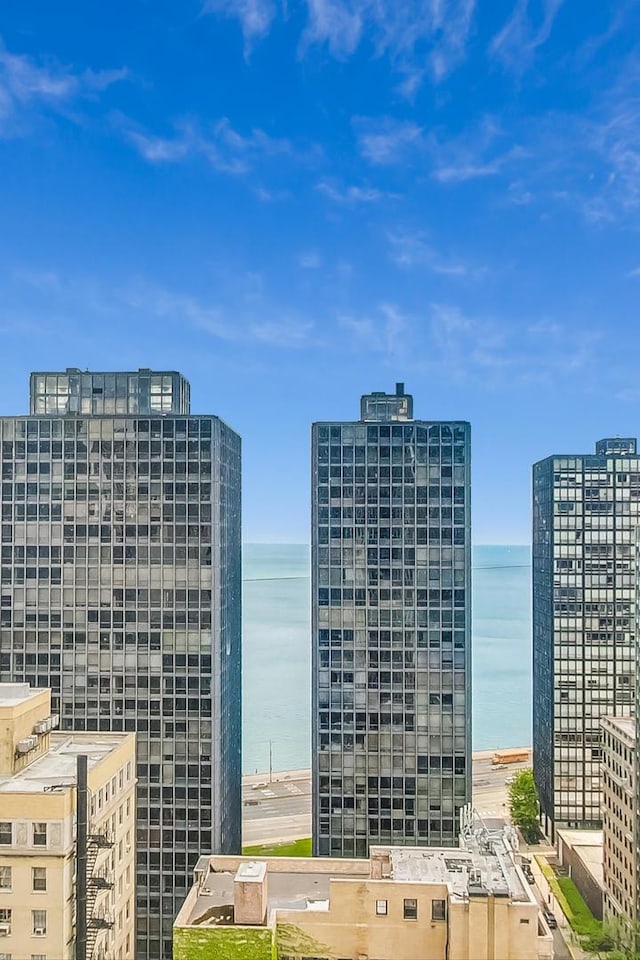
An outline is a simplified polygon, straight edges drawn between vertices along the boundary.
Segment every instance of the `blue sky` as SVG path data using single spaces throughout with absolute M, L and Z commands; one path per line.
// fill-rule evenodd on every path
M 553 452 L 587 452 L 600 435 L 640 433 L 638 375 L 640 267 L 640 8 L 632 2 L 596 0 L 160 0 L 21 0 L 0 11 L 0 410 L 8 414 L 26 410 L 29 370 L 76 366 L 101 369 L 150 367 L 181 369 L 191 380 L 194 412 L 218 413 L 243 435 L 245 540 L 307 540 L 309 422 L 356 417 L 359 394 L 405 381 L 419 418 L 468 418 L 473 424 L 474 537 L 477 543 L 523 543 L 529 540 L 530 463 Z

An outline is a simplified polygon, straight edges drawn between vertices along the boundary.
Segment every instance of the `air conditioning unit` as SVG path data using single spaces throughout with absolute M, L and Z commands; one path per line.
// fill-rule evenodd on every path
M 50 728 L 50 723 L 46 720 L 42 720 L 44 721 L 40 721 L 34 725 L 34 733 L 40 735 L 46 733 Z
M 46 928 L 42 927 L 38 927 L 33 929 L 33 934 L 37 936 L 44 936 L 46 933 Z
M 51 727 L 56 729 L 59 725 L 59 714 L 52 714 L 50 718 L 51 722 Z
M 8 924 L 0 924 L 0 936 L 4 937 L 10 935 L 11 931 L 11 926 Z
M 18 753 L 25 754 L 32 750 L 37 744 L 37 736 L 29 736 L 18 741 L 16 748 Z

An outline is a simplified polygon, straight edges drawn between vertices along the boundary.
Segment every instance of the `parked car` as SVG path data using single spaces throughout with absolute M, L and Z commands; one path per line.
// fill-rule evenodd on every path
M 533 873 L 528 865 L 523 865 L 522 869 L 525 877 L 530 884 L 535 884 L 535 879 Z
M 547 924 L 550 929 L 557 929 L 557 921 L 554 914 L 550 910 L 546 909 L 542 913 Z
M 515 782 L 516 777 L 513 774 L 505 778 L 505 783 L 506 785 L 510 785 Z

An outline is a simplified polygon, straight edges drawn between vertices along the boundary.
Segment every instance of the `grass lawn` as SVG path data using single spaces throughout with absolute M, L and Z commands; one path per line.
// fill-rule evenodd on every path
M 243 847 L 243 854 L 251 856 L 269 856 L 292 857 L 311 857 L 312 853 L 312 843 L 311 838 L 305 838 L 296 841 L 271 845 Z
M 548 881 L 551 889 L 561 909 L 574 932 L 580 937 L 592 938 L 600 936 L 602 932 L 602 922 L 595 918 L 574 883 L 569 877 L 557 875 L 548 863 L 543 858 L 535 858 L 542 872 Z

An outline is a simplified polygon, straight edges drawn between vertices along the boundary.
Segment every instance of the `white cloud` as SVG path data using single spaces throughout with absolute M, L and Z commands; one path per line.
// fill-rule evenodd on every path
M 260 129 L 254 129 L 247 135 L 241 134 L 233 128 L 227 118 L 223 118 L 214 124 L 204 127 L 190 121 L 183 121 L 177 124 L 173 135 L 164 137 L 140 130 L 121 118 L 120 124 L 124 129 L 125 136 L 143 158 L 152 163 L 174 163 L 195 156 L 203 157 L 216 171 L 232 175 L 242 175 L 251 170 L 257 158 L 273 157 L 293 153 L 289 140 L 272 138 Z M 265 193 L 260 199 L 274 199 Z
M 442 255 L 429 244 L 423 234 L 402 230 L 398 230 L 389 233 L 387 237 L 391 250 L 390 256 L 393 262 L 404 268 L 422 266 L 437 274 L 453 277 L 477 278 L 486 274 L 486 268 L 469 265 L 459 260 Z
M 235 18 L 240 21 L 245 44 L 245 53 L 249 53 L 254 42 L 265 36 L 269 31 L 277 11 L 273 0 L 204 0 L 202 9 L 204 13 L 217 13 L 230 18 Z
M 436 82 L 448 74 L 464 55 L 475 6 L 474 0 L 355 0 L 307 0 L 308 23 L 303 39 L 303 47 L 312 44 L 326 44 L 332 55 L 344 59 L 353 53 L 364 39 L 370 39 L 377 56 L 387 55 L 395 69 L 406 76 L 399 89 L 406 95 L 412 96 L 428 71 Z
M 493 39 L 490 45 L 490 53 L 502 61 L 507 67 L 521 73 L 530 65 L 537 49 L 547 41 L 564 0 L 542 0 L 542 19 L 535 25 L 529 9 L 529 0 L 517 0 L 512 14 L 498 34 Z
M 599 331 L 566 326 L 547 319 L 527 322 L 512 318 L 508 321 L 491 317 L 474 316 L 451 304 L 435 303 L 431 305 L 430 328 L 434 366 L 458 380 L 481 376 L 488 383 L 542 382 L 547 381 L 557 382 L 558 378 L 580 372 L 597 360 L 596 344 L 600 338 Z
M 398 89 L 407 97 L 412 97 L 428 73 L 437 82 L 449 73 L 464 57 L 475 8 L 475 0 L 299 0 L 298 6 L 306 7 L 307 21 L 300 40 L 300 49 L 303 54 L 314 46 L 324 46 L 335 59 L 348 59 L 364 42 L 369 42 L 374 56 L 387 56 L 393 69 L 403 77 Z M 286 13 L 286 3 L 276 4 L 275 0 L 204 0 L 203 11 L 236 19 L 240 22 L 245 42 L 245 50 L 249 51 L 253 43 L 267 35 L 281 9 Z
M 378 202 L 384 198 L 394 198 L 395 195 L 386 193 L 376 188 L 354 185 L 340 186 L 334 181 L 325 179 L 318 182 L 315 186 L 315 190 L 324 195 L 334 202 L 347 206 L 354 206 L 360 204 L 366 204 Z
M 322 264 L 321 256 L 316 251 L 307 251 L 299 254 L 297 258 L 298 265 L 302 268 L 308 270 L 314 270 L 319 269 Z
M 429 146 L 433 159 L 432 178 L 443 184 L 452 184 L 492 177 L 500 174 L 528 155 L 526 150 L 519 144 L 508 146 L 504 143 L 506 136 L 497 120 L 490 115 L 485 115 L 477 125 L 468 129 L 453 139 L 442 140 L 432 135 Z
M 173 322 L 186 321 L 194 328 L 202 331 L 219 340 L 242 344 L 260 344 L 295 349 L 310 346 L 313 342 L 314 325 L 313 321 L 283 312 L 265 304 L 260 296 L 246 296 L 244 305 L 232 309 L 204 301 L 192 295 L 169 290 L 153 283 L 140 280 L 119 290 L 115 298 L 122 304 L 148 315 Z M 245 278 L 255 286 L 256 277 Z M 254 310 L 260 312 L 260 319 L 254 319 Z
M 411 121 L 400 121 L 390 117 L 384 117 L 377 120 L 361 117 L 357 117 L 353 120 L 362 156 L 371 163 L 377 165 L 390 165 L 405 159 L 424 145 L 423 132 L 421 127 Z
M 407 352 L 412 327 L 411 318 L 395 304 L 384 301 L 378 305 L 372 315 L 364 316 L 340 315 L 339 320 L 340 324 L 353 338 L 358 347 L 367 349 L 375 353 L 382 353 L 390 360 L 396 361 Z
M 40 110 L 50 110 L 58 113 L 67 112 L 72 104 L 80 98 L 94 96 L 127 76 L 126 68 L 101 71 L 77 71 L 52 59 L 40 61 L 32 57 L 9 52 L 0 38 L 0 135 L 16 135 L 24 130 L 25 122 Z

